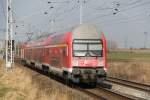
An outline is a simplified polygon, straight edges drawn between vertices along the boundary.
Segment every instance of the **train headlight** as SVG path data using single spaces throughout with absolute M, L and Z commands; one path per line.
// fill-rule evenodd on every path
M 103 60 L 99 60 L 98 62 L 98 66 L 104 66 L 104 61 Z

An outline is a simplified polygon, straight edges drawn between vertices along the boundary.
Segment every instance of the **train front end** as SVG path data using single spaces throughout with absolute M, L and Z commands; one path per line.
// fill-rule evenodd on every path
M 106 77 L 106 57 L 106 51 L 104 47 L 106 47 L 103 39 L 102 38 L 102 32 L 98 30 L 95 26 L 88 24 L 83 24 L 73 30 L 72 45 L 72 64 L 73 68 L 72 72 L 73 76 L 73 81 L 77 83 L 82 83 L 95 84 L 98 82 L 102 82 Z

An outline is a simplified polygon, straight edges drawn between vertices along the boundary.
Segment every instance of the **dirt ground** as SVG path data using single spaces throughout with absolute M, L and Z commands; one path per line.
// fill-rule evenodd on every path
M 0 100 L 93 100 L 93 99 L 79 91 L 72 89 L 60 83 L 50 79 L 47 77 L 36 72 L 32 71 L 29 69 L 16 64 L 14 69 L 13 72 L 8 72 L 6 73 L 4 69 L 4 65 L 3 61 L 0 60 Z
M 139 61 L 123 62 L 119 61 L 121 62 L 110 61 L 108 64 L 109 68 L 108 71 L 108 75 L 111 76 L 119 78 L 126 79 L 132 81 L 141 83 L 150 85 L 150 62 Z

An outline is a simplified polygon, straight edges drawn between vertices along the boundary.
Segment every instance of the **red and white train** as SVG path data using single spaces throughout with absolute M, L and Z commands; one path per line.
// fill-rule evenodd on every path
M 24 44 L 22 44 L 21 51 L 21 63 L 31 65 L 45 72 L 52 73 L 56 74 L 69 79 L 76 83 L 81 83 L 79 82 L 88 83 L 96 83 L 102 81 L 106 78 L 106 72 L 107 68 L 106 61 L 106 41 L 104 35 L 102 31 L 97 29 L 94 25 L 88 24 L 83 24 L 76 27 L 70 32 L 55 34 L 50 35 L 46 38 Z

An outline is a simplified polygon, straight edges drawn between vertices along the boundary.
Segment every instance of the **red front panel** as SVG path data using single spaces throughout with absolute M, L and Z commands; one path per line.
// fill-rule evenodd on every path
M 70 32 L 71 33 L 67 33 L 69 34 L 68 37 L 68 68 L 72 68 L 72 33 Z
M 86 67 L 95 67 L 104 66 L 104 62 L 102 57 L 74 57 L 73 60 L 73 66 Z
M 107 55 L 106 54 L 107 52 L 106 39 L 104 35 L 104 33 L 102 33 L 102 37 L 103 45 L 103 50 L 104 62 L 104 68 L 107 72 L 108 67 L 107 66 L 107 61 L 106 63 L 107 57 L 106 59 Z

